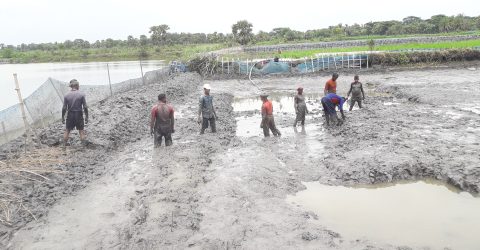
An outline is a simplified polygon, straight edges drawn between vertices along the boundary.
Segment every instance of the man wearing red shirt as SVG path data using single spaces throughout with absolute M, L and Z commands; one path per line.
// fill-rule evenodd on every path
M 264 94 L 260 95 L 262 102 L 263 102 L 261 110 L 262 114 L 262 121 L 260 126 L 263 130 L 265 138 L 270 136 L 269 130 L 271 130 L 274 136 L 279 136 L 281 135 L 280 131 L 276 128 L 273 116 L 273 107 L 272 102 L 267 99 L 268 95 Z
M 171 134 L 175 132 L 174 127 L 174 111 L 173 106 L 166 103 L 166 95 L 161 93 L 158 97 L 159 102 L 152 108 L 151 113 L 151 119 L 150 123 L 151 133 L 154 137 L 154 146 L 157 147 L 161 146 L 162 141 L 162 137 L 165 137 L 165 145 L 168 146 L 172 145 L 172 136 Z
M 339 76 L 338 73 L 333 73 L 332 78 L 327 81 L 325 85 L 324 92 L 324 94 L 325 96 L 330 93 L 336 94 L 336 90 L 337 84 L 336 80 L 337 80 Z

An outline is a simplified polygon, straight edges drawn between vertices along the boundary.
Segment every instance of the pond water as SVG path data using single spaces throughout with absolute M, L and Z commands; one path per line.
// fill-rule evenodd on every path
M 15 89 L 13 74 L 17 73 L 20 86 L 23 98 L 25 98 L 29 95 L 45 82 L 49 77 L 66 82 L 74 78 L 78 80 L 81 85 L 102 85 L 109 84 L 107 66 L 107 62 L 88 62 L 84 63 L 43 63 L 21 64 L 0 64 L 0 111 L 19 102 Z M 141 77 L 140 61 L 118 61 L 116 62 L 108 62 L 112 84 L 130 79 Z M 151 60 L 147 61 L 142 61 L 143 72 L 145 72 L 159 69 L 165 66 L 165 62 L 161 60 Z
M 394 185 L 379 185 L 356 187 L 333 186 L 323 185 L 317 182 L 305 183 L 306 189 L 293 196 L 288 196 L 287 201 L 314 212 L 318 215 L 318 222 L 339 233 L 346 239 L 354 239 L 365 238 L 373 242 L 402 246 L 419 247 L 428 247 L 432 249 L 443 249 L 447 247 L 454 249 L 480 249 L 480 199 L 466 192 L 461 192 L 450 186 L 434 181 L 422 181 L 411 183 L 398 183 Z

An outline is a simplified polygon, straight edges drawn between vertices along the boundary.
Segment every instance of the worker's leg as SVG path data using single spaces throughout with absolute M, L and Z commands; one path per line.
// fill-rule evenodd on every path
M 349 103 L 349 111 L 352 111 L 353 108 L 355 103 L 355 100 L 352 98 Z
M 70 131 L 69 129 L 65 129 L 64 135 L 63 138 L 64 143 L 63 146 L 66 147 L 69 137 Z
M 168 133 L 164 135 L 165 137 L 165 145 L 167 146 L 171 146 L 173 144 L 172 137 L 171 133 Z
M 277 129 L 275 124 L 274 119 L 272 116 L 270 119 L 269 117 L 269 123 L 268 121 L 270 129 L 272 132 L 274 136 L 280 136 L 281 134 L 279 130 Z
M 155 131 L 154 136 L 154 146 L 155 148 L 160 147 L 162 142 L 162 138 L 161 134 L 157 131 Z
M 270 135 L 269 129 L 270 131 L 270 129 L 268 125 L 268 122 L 264 122 L 266 123 L 264 124 L 262 130 L 263 128 L 264 135 L 265 137 L 269 137 Z
M 212 133 L 216 133 L 216 122 L 215 118 L 210 118 L 209 121 L 210 119 L 210 124 Z
M 359 108 L 362 108 L 362 100 L 358 100 L 358 102 L 357 100 Z
M 203 118 L 202 122 L 202 126 L 200 134 L 204 134 L 205 130 L 208 126 L 208 122 L 209 122 L 207 118 Z
M 83 141 L 84 141 L 86 137 L 85 132 L 85 130 L 79 130 L 80 140 Z

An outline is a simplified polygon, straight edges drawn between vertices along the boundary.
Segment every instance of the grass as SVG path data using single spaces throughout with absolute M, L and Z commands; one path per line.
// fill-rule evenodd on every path
M 77 49 L 70 49 L 47 51 L 42 50 L 24 51 L 11 51 L 8 57 L 11 60 L 15 63 L 56 62 L 79 62 L 102 61 L 133 60 L 138 60 L 140 54 L 144 54 L 147 55 L 146 59 L 158 59 L 170 61 L 171 60 L 187 60 L 193 57 L 196 54 L 221 49 L 227 46 L 223 44 L 200 44 L 196 45 L 180 45 L 158 46 L 150 46 L 143 48 L 139 47 L 131 48 L 125 47 L 103 48 Z M 6 58 L 0 50 L 0 59 Z
M 480 46 L 480 40 L 468 40 L 466 41 L 438 42 L 436 43 L 409 43 L 403 44 L 381 45 L 375 46 L 374 50 L 379 51 L 388 51 L 417 50 L 440 49 L 448 49 L 471 48 Z M 320 49 L 308 50 L 286 51 L 282 52 L 278 57 L 285 58 L 301 58 L 313 56 L 320 53 L 331 53 L 346 52 L 367 51 L 369 50 L 368 46 L 356 46 L 358 47 L 335 48 Z M 270 52 L 270 58 L 272 55 Z M 267 55 L 266 53 L 263 55 Z
M 470 35 L 480 35 L 480 30 L 475 31 L 457 32 L 446 33 L 428 34 L 416 34 L 394 35 L 382 35 L 360 36 L 343 36 L 345 35 L 335 37 L 331 37 L 312 39 L 306 39 L 290 41 L 286 41 L 282 39 L 276 39 L 269 41 L 264 41 L 256 43 L 254 46 L 259 45 L 273 45 L 287 43 L 293 44 L 297 43 L 320 42 L 340 41 L 355 40 L 381 39 L 390 38 L 395 38 L 418 37 L 422 37 L 429 36 L 427 37 L 444 36 Z

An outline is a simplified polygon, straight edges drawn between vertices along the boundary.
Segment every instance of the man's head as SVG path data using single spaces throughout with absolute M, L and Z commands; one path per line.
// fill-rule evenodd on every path
M 303 92 L 303 87 L 298 87 L 297 90 L 298 94 L 302 94 Z
M 79 83 L 76 79 L 72 79 L 69 83 L 71 88 L 74 89 L 78 90 L 79 88 Z
M 357 75 L 354 76 L 354 80 L 355 82 L 359 81 L 359 76 Z
M 337 80 L 339 76 L 338 73 L 333 73 L 332 78 L 332 80 L 336 81 Z
M 260 93 L 260 99 L 263 101 L 269 100 L 267 99 L 268 95 L 269 94 L 262 93 L 261 95 Z
M 211 87 L 209 84 L 205 84 L 203 85 L 204 91 L 204 93 L 207 95 L 209 95 Z
M 162 93 L 158 95 L 158 100 L 164 103 L 166 103 L 166 95 L 163 93 Z

